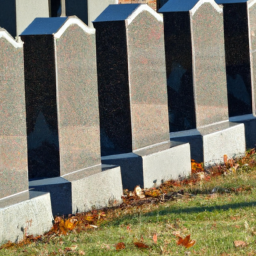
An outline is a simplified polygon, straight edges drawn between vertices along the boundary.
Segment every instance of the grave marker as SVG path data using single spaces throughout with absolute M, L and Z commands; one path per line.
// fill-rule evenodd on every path
M 14 242 L 21 241 L 24 237 L 24 229 L 27 225 L 27 221 L 32 220 L 27 235 L 41 235 L 52 227 L 52 218 L 50 196 L 48 193 L 28 192 L 28 175 L 27 152 L 25 100 L 24 75 L 23 50 L 23 42 L 18 38 L 16 42 L 11 35 L 4 29 L 0 27 L 0 84 L 1 88 L 0 97 L 0 145 L 1 149 L 0 158 L 0 224 L 1 228 L 0 233 L 0 245 L 5 242 L 9 241 Z M 36 224 L 41 223 L 40 227 Z
M 235 154 L 244 153 L 245 146 L 244 141 L 244 127 L 240 125 L 235 125 L 228 122 L 228 107 L 226 83 L 223 20 L 222 8 L 217 5 L 213 0 L 195 0 L 191 1 L 185 0 L 170 0 L 159 10 L 164 16 L 165 47 L 168 91 L 169 123 L 171 140 L 180 141 L 190 141 L 192 149 L 192 157 L 197 161 L 203 161 L 206 165 L 222 161 L 224 153 L 231 157 Z M 212 145 L 207 145 L 207 143 L 215 143 Z M 221 145 L 220 141 L 225 144 Z
M 141 186 L 154 186 L 153 180 L 157 180 L 157 184 L 161 184 L 162 179 L 188 174 L 190 170 L 189 164 L 190 160 L 188 144 L 171 148 L 169 140 L 166 84 L 165 75 L 165 65 L 162 17 L 145 4 L 123 4 L 119 5 L 109 5 L 94 22 L 96 30 L 98 75 L 101 128 L 101 144 L 104 163 L 111 163 L 121 165 L 124 188 L 133 188 L 139 180 Z M 174 171 L 175 161 L 169 163 L 171 155 L 185 147 L 184 164 Z M 166 163 L 164 167 L 159 159 L 154 159 L 154 154 L 158 154 Z M 152 157 L 152 169 L 144 163 Z M 154 165 L 158 166 L 158 174 L 153 169 Z
M 223 5 L 224 25 L 225 48 L 226 54 L 226 63 L 227 79 L 228 97 L 229 115 L 231 121 L 245 123 L 246 143 L 247 148 L 251 148 L 255 147 L 256 141 L 256 121 L 255 117 L 256 113 L 255 90 L 255 75 L 254 69 L 255 55 L 254 51 L 255 45 L 255 23 L 256 7 L 254 1 L 239 1 L 230 0 L 228 1 L 218 0 L 217 3 Z
M 0 105 L 1 109 L 0 114 L 0 143 L 1 147 L 0 162 L 0 199 L 15 194 L 28 191 L 28 181 L 27 158 L 26 126 L 25 111 L 25 101 L 24 78 L 23 51 L 23 43 L 15 41 L 7 31 L 0 27 L 0 74 L 1 96 Z
M 121 180 L 119 167 L 105 167 L 101 165 L 100 152 L 100 140 L 97 81 L 95 35 L 95 30 L 86 26 L 81 20 L 75 17 L 43 18 L 36 18 L 21 35 L 24 42 L 25 77 L 26 95 L 27 119 L 29 178 L 41 180 L 30 181 L 30 187 L 42 191 L 49 191 L 51 195 L 54 214 L 67 213 L 89 210 L 93 202 L 96 208 L 106 206 L 110 197 L 114 195 L 119 201 L 122 191 Z M 93 195 L 93 189 L 104 180 L 103 189 L 105 185 L 107 192 L 103 194 L 100 190 Z M 97 195 L 97 202 L 90 201 Z M 112 178 L 111 189 L 109 183 Z

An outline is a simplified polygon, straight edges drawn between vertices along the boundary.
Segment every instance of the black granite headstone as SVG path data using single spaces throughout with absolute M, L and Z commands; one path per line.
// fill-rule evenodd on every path
M 101 139 L 102 155 L 126 153 L 169 140 L 168 125 L 168 118 L 165 63 L 164 52 L 163 24 L 161 16 L 156 13 L 149 7 L 143 4 L 123 4 L 121 5 L 109 5 L 94 22 L 96 30 L 97 58 L 100 111 Z
M 37 178 L 56 177 L 65 175 L 100 164 L 100 141 L 96 63 L 95 30 L 87 27 L 83 22 L 76 17 L 36 18 L 21 36 L 24 42 L 25 78 L 27 122 L 29 178 Z
M 253 94 L 254 90 L 254 76 L 253 67 L 254 69 L 253 49 L 255 46 L 254 32 L 255 34 L 255 24 L 256 6 L 252 1 L 240 0 L 217 0 L 216 3 L 223 5 L 224 25 L 225 47 L 228 95 L 229 115 L 231 117 L 255 113 L 255 109 L 256 105 Z
M 222 8 L 217 5 L 213 0 L 206 1 L 202 0 L 170 0 L 158 11 L 164 15 L 164 24 L 165 46 L 167 77 L 170 132 L 180 131 L 202 127 L 228 120 L 228 109 L 225 66 L 225 59 L 223 29 L 223 17 Z

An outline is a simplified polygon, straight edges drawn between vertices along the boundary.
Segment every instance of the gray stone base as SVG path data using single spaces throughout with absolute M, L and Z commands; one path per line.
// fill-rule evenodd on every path
M 85 212 L 91 210 L 92 208 L 96 209 L 110 206 L 121 203 L 121 197 L 123 193 L 121 177 L 120 167 L 114 166 L 99 165 L 84 170 L 60 177 L 29 181 L 30 190 L 50 192 L 51 197 L 52 209 L 53 215 L 71 214 L 72 213 Z
M 255 147 L 256 143 L 256 117 L 251 114 L 252 115 L 245 115 L 233 117 L 230 118 L 231 123 L 232 122 L 239 123 L 243 123 L 245 127 L 246 148 L 246 149 L 250 149 Z
M 230 158 L 237 156 L 242 156 L 245 152 L 245 136 L 244 125 L 240 124 L 232 123 L 227 121 L 216 125 L 213 125 L 198 129 L 189 130 L 180 132 L 176 132 L 170 133 L 170 137 L 171 141 L 182 142 L 189 142 L 191 147 L 191 158 L 198 162 L 203 162 L 205 166 L 208 166 L 223 162 L 223 156 L 226 155 Z
M 50 197 L 50 193 L 34 192 L 25 192 L 20 194 L 0 200 L 0 244 L 3 244 L 9 241 L 14 242 L 18 242 L 22 240 L 27 235 L 41 235 L 50 230 L 53 224 L 53 220 Z
M 148 188 L 161 185 L 162 182 L 171 179 L 177 179 L 181 176 L 185 176 L 190 175 L 191 171 L 191 167 L 190 148 L 188 143 L 173 143 L 168 142 L 161 144 L 136 151 L 132 153 L 123 154 L 107 156 L 102 157 L 102 163 L 109 164 L 119 165 L 121 168 L 123 187 L 125 189 L 133 190 L 135 186 L 139 185 L 143 188 Z

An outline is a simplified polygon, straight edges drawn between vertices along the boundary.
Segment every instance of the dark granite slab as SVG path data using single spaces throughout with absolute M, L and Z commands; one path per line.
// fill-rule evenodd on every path
M 17 44 L 11 36 L 5 30 L 0 29 L 1 36 L 0 39 L 0 84 L 1 88 L 0 113 L 0 145 L 1 149 L 0 154 L 0 199 L 18 193 L 28 190 L 28 176 L 27 153 L 26 130 L 25 107 L 24 69 L 23 58 L 23 49 L 22 44 Z
M 174 5 L 180 5 L 176 2 L 168 1 L 159 12 L 163 12 L 164 18 L 165 47 L 167 75 L 168 95 L 169 120 L 170 132 L 192 129 L 201 127 L 228 120 L 228 107 L 226 81 L 225 66 L 225 58 L 223 34 L 223 18 L 221 8 L 218 9 L 209 2 L 202 3 L 199 8 L 193 11 L 188 10 L 178 11 Z M 193 9 L 193 6 L 188 5 L 188 7 Z
M 165 75 L 164 47 L 163 34 L 163 25 L 160 17 L 152 15 L 148 10 L 146 5 L 126 5 L 122 7 L 126 15 L 119 15 L 124 21 L 114 21 L 110 14 L 115 11 L 118 12 L 121 7 L 116 4 L 107 8 L 102 14 L 94 23 L 96 29 L 97 47 L 97 58 L 101 128 L 101 137 L 102 155 L 106 155 L 124 153 L 128 153 L 132 151 L 168 140 L 168 126 L 167 97 Z M 137 14 L 128 22 L 127 17 L 131 17 L 135 9 Z
M 231 117 L 242 115 L 251 114 L 252 112 L 252 88 L 250 55 L 249 42 L 249 28 L 250 24 L 248 20 L 247 2 L 235 2 L 223 2 L 224 27 L 225 45 L 226 67 L 228 93 L 229 115 Z
M 25 53 L 25 70 L 26 88 L 28 144 L 29 172 L 30 178 L 39 178 L 56 177 L 78 171 L 94 165 L 100 164 L 100 141 L 96 63 L 95 35 L 93 30 L 88 30 L 86 26 L 81 21 L 74 17 L 67 18 L 51 18 L 43 21 L 50 26 L 52 20 L 52 26 L 56 26 L 56 20 L 67 21 L 71 18 L 81 26 L 71 22 L 60 37 L 55 37 L 51 30 L 46 29 L 47 35 L 31 35 L 30 31 L 36 31 L 38 21 L 31 24 L 31 28 L 27 28 L 28 34 L 24 33 L 22 37 L 25 43 L 24 51 Z M 62 26 L 54 30 L 58 31 Z M 39 31 L 42 26 L 39 24 Z

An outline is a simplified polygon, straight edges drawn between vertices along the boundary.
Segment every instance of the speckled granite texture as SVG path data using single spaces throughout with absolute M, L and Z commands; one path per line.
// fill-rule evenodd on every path
M 0 84 L 1 88 L 0 113 L 0 144 L 1 148 L 0 159 L 0 199 L 20 192 L 28 190 L 28 178 L 27 155 L 26 127 L 25 110 L 25 99 L 24 76 L 23 53 L 23 47 L 16 48 L 8 41 L 4 37 L 0 37 Z
M 197 128 L 226 120 L 228 120 L 228 108 L 226 82 L 224 45 L 223 28 L 223 16 L 211 4 L 206 2 L 201 5 L 195 12 L 164 12 L 164 20 L 165 42 L 168 91 L 169 103 L 170 131 L 172 132 Z
M 256 79 L 256 72 L 255 74 L 256 68 L 256 25 L 256 4 L 254 3 L 249 9 L 249 14 L 250 36 L 249 34 L 250 42 L 250 47 L 251 45 L 250 54 L 251 72 L 252 76 L 251 81 L 253 81 L 252 89 L 252 93 L 253 97 L 252 96 L 253 101 L 252 106 L 252 112 L 255 116 L 256 114 L 256 83 L 255 85 Z M 248 6 L 248 1 L 247 4 Z
M 165 75 L 166 77 L 165 66 L 163 32 L 163 23 L 159 21 L 152 15 L 146 11 L 142 11 L 130 24 L 127 22 L 126 17 L 122 20 L 121 14 L 118 21 L 107 21 L 106 18 L 112 19 L 111 15 L 103 14 L 104 20 L 99 16 L 94 24 L 96 29 L 97 51 L 98 78 L 99 88 L 100 114 L 102 155 L 106 155 L 122 153 L 127 153 L 154 144 L 169 140 L 168 129 L 168 120 L 167 97 Z M 116 8 L 112 5 L 112 9 Z
M 98 99 L 96 63 L 95 34 L 88 34 L 77 25 L 71 24 L 65 31 L 59 39 L 54 37 L 54 34 L 38 35 L 23 35 L 22 37 L 25 42 L 24 52 L 25 54 L 25 67 L 28 137 L 29 178 L 55 177 L 60 176 L 95 165 L 100 164 L 100 139 L 98 105 Z M 29 34 L 31 30 L 28 29 L 26 33 Z M 46 21 L 48 25 L 51 20 Z

